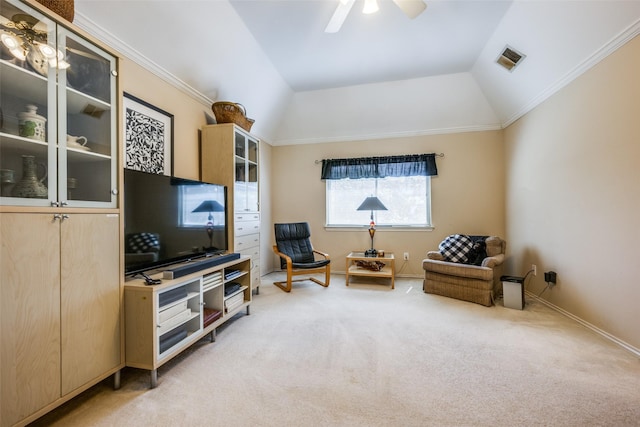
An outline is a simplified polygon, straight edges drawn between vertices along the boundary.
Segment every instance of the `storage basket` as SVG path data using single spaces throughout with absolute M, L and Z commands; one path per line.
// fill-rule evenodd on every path
M 255 120 L 246 117 L 246 111 L 244 106 L 240 104 L 231 102 L 222 101 L 213 103 L 212 108 L 217 123 L 232 123 L 236 124 L 248 132 L 249 132 Z
M 41 4 L 50 10 L 54 12 L 68 21 L 73 23 L 74 15 L 74 0 L 37 0 L 37 2 Z

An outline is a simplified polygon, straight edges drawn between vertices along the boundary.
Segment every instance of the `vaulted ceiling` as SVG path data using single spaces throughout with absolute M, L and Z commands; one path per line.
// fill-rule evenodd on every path
M 426 0 L 428 8 L 415 19 L 408 19 L 391 0 L 378 0 L 380 11 L 372 15 L 361 14 L 362 0 L 357 0 L 339 32 L 330 34 L 323 31 L 340 0 L 76 0 L 76 23 L 142 65 L 180 87 L 207 105 L 216 99 L 241 102 L 256 121 L 252 131 L 274 145 L 356 140 L 360 139 L 493 129 L 507 126 L 640 32 L 640 1 L 608 0 L 493 1 L 481 0 Z M 495 62 L 506 45 L 526 55 L 511 73 Z

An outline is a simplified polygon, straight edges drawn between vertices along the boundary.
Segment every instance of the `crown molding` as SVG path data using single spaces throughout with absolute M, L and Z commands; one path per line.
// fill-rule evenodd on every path
M 73 23 L 83 30 L 102 41 L 122 54 L 147 70 L 183 92 L 205 106 L 210 107 L 214 101 L 195 89 L 131 47 L 124 42 L 105 30 L 81 13 L 76 12 Z
M 421 136 L 460 133 L 502 130 L 501 124 L 489 124 L 487 125 L 463 126 L 458 127 L 444 128 L 428 129 L 412 131 L 403 131 L 382 133 L 366 134 L 346 136 L 323 137 L 292 139 L 278 139 L 269 145 L 276 146 L 297 145 L 310 144 L 340 142 L 346 142 L 367 141 L 383 139 L 389 139 L 404 138 Z
M 509 117 L 502 125 L 504 129 L 529 112 L 590 69 L 635 37 L 640 33 L 640 20 L 637 21 L 624 30 L 619 34 L 570 71 L 540 94 L 533 98 L 521 108 Z

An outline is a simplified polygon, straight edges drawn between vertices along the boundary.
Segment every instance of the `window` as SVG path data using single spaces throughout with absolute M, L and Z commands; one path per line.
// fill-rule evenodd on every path
M 327 209 L 326 218 L 327 226 L 364 226 L 369 224 L 371 216 L 371 211 L 358 211 L 357 209 L 367 196 L 375 195 L 388 210 L 373 211 L 374 219 L 377 227 L 392 226 L 431 226 L 430 209 L 430 176 L 410 176 L 408 177 L 398 177 L 330 180 L 326 180 L 326 203 Z
M 179 188 L 179 206 L 180 212 L 179 219 L 181 227 L 193 227 L 200 228 L 211 222 L 213 226 L 225 225 L 224 198 L 224 187 L 205 185 L 181 185 Z M 205 209 L 212 209 L 210 211 Z
M 358 207 L 369 196 L 376 196 L 388 210 L 373 211 L 373 218 L 377 226 L 431 227 L 430 177 L 437 174 L 434 154 L 412 155 L 345 159 L 323 160 L 322 177 L 326 183 L 326 226 L 359 226 L 368 225 L 371 219 L 372 211 L 359 211 Z

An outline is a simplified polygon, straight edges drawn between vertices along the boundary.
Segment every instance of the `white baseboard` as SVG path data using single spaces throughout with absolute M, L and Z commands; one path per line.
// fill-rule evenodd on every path
M 640 357 L 640 350 L 620 339 L 597 327 L 567 311 L 553 304 L 529 291 L 525 291 L 526 295 L 533 298 L 556 311 L 577 322 L 608 340 L 637 356 Z

